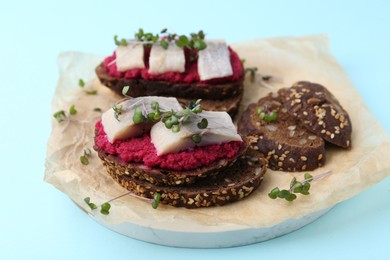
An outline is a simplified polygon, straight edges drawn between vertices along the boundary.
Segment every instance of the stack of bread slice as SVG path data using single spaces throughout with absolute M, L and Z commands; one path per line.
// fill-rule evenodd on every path
M 323 85 L 302 81 L 295 83 L 292 87 L 281 89 L 262 98 L 256 103 L 250 104 L 238 122 L 238 131 L 249 138 L 253 147 L 267 158 L 269 169 L 285 171 L 310 171 L 323 166 L 326 160 L 326 143 L 345 148 L 351 148 L 351 139 L 352 127 L 350 118 L 337 99 Z M 267 113 L 273 113 L 274 117 L 271 121 L 266 118 Z
M 221 206 L 244 198 L 251 194 L 260 186 L 267 167 L 267 162 L 259 152 L 251 148 L 245 138 L 238 135 L 229 115 L 225 112 L 214 112 L 204 111 L 190 116 L 190 121 L 182 124 L 179 133 L 165 127 L 163 121 L 138 123 L 133 122 L 135 110 L 140 107 L 144 110 L 146 116 L 155 110 L 150 109 L 150 103 L 157 101 L 162 112 L 180 108 L 180 104 L 174 98 L 154 97 L 140 97 L 127 100 L 114 107 L 121 107 L 121 113 L 116 109 L 110 109 L 102 115 L 102 120 L 96 124 L 95 144 L 94 148 L 110 176 L 122 186 L 138 196 L 151 199 L 157 194 L 161 197 L 161 203 L 179 207 L 193 208 L 215 206 Z M 208 125 L 199 130 L 196 126 L 201 118 L 208 118 Z M 187 140 L 194 134 L 200 135 L 202 140 L 195 143 Z M 208 160 L 213 156 L 214 151 L 220 155 L 213 160 Z M 152 158 L 156 164 L 151 164 L 144 157 Z M 237 149 L 233 151 L 228 148 L 230 143 Z M 129 147 L 138 143 L 140 148 Z M 124 155 L 130 151 L 136 155 Z M 213 146 L 213 150 L 207 151 L 209 146 Z M 143 155 L 142 148 L 146 151 Z

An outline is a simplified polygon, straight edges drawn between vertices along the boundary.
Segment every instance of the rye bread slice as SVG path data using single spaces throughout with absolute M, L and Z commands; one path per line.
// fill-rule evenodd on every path
M 108 171 L 112 171 L 114 169 L 115 174 L 122 176 L 128 176 L 129 178 L 141 180 L 154 184 L 159 185 L 178 186 L 189 185 L 197 181 L 217 174 L 222 170 L 230 166 L 241 156 L 245 153 L 248 148 L 248 142 L 244 142 L 235 156 L 231 158 L 219 160 L 208 165 L 193 170 L 181 171 L 170 170 L 158 168 L 150 168 L 140 163 L 129 163 L 122 161 L 119 157 L 107 154 L 107 153 L 95 145 L 94 148 L 102 162 Z
M 224 99 L 225 100 L 220 100 L 202 99 L 201 103 L 202 109 L 210 111 L 221 111 L 226 112 L 233 118 L 234 118 L 238 111 L 239 105 L 241 101 L 243 92 L 241 90 L 241 93 L 233 97 Z M 177 98 L 179 102 L 184 106 L 182 107 L 187 107 L 190 103 L 192 99 L 178 98 Z
M 291 88 L 287 88 L 284 103 L 290 115 L 300 120 L 307 129 L 327 141 L 338 146 L 345 148 L 351 148 L 351 139 L 352 127 L 350 118 L 347 112 L 341 105 L 334 95 L 328 91 L 325 87 L 319 84 L 303 81 L 295 83 Z
M 290 116 L 283 104 L 284 88 L 276 93 L 271 93 L 261 99 L 256 103 L 250 104 L 244 112 L 238 123 L 238 132 L 248 137 L 254 149 L 258 149 L 260 153 L 264 155 L 268 161 L 268 167 L 273 170 L 290 171 L 310 171 L 322 166 L 325 162 L 326 158 L 325 153 L 325 144 L 322 138 L 318 137 L 309 131 L 296 119 Z M 259 118 L 257 110 L 266 107 L 270 111 L 274 111 L 278 113 L 278 120 L 271 122 L 267 122 Z
M 124 86 L 130 86 L 130 90 L 126 94 L 133 97 L 146 96 L 165 96 L 192 99 L 199 99 L 222 100 L 240 95 L 243 90 L 243 85 L 244 77 L 236 81 L 225 83 L 205 84 L 207 83 L 173 83 L 165 81 L 151 81 L 140 79 L 130 79 L 116 78 L 109 75 L 105 69 L 102 62 L 95 70 L 98 77 L 102 84 L 103 84 L 118 94 L 122 96 L 122 90 Z
M 122 169 L 121 165 L 115 163 L 109 164 L 105 161 L 102 162 L 105 165 L 110 176 L 122 186 L 136 195 L 152 199 L 155 193 L 159 193 L 161 197 L 160 203 L 167 204 L 177 207 L 194 208 L 216 206 L 221 206 L 236 201 L 240 200 L 248 196 L 252 193 L 260 186 L 267 168 L 267 161 L 257 152 L 250 149 L 245 155 L 240 157 L 233 165 L 220 171 L 218 175 L 210 176 L 188 186 L 168 186 L 153 184 L 144 180 L 134 178 L 128 175 L 118 174 Z

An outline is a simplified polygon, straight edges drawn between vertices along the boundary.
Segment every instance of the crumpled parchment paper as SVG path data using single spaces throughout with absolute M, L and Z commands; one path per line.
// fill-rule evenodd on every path
M 100 84 L 95 75 L 94 69 L 104 58 L 95 55 L 73 52 L 61 53 L 58 59 L 60 76 L 52 104 L 52 113 L 61 110 L 67 111 L 71 105 L 75 105 L 78 113 L 71 117 L 71 122 L 58 124 L 53 118 L 52 132 L 47 145 L 46 169 L 44 179 L 66 194 L 85 211 L 107 224 L 116 224 L 127 222 L 163 229 L 168 226 L 173 229 L 184 230 L 193 224 L 206 227 L 222 225 L 235 225 L 251 228 L 271 227 L 291 218 L 301 218 L 311 213 L 331 207 L 338 203 L 351 197 L 390 175 L 390 139 L 387 133 L 366 106 L 343 70 L 330 53 L 327 36 L 286 37 L 267 39 L 259 39 L 232 45 L 239 55 L 246 60 L 245 67 L 256 66 L 261 74 L 273 76 L 275 80 L 270 82 L 275 91 L 281 87 L 287 87 L 300 80 L 312 81 L 325 85 L 339 100 L 350 115 L 353 127 L 352 150 L 328 148 L 326 165 L 310 174 L 315 175 L 331 170 L 333 173 L 322 179 L 312 182 L 311 192 L 310 196 L 300 196 L 292 203 L 281 200 L 270 200 L 267 195 L 273 187 L 288 188 L 292 177 L 303 178 L 303 173 L 292 173 L 268 171 L 261 187 L 253 195 L 239 202 L 222 207 L 205 208 L 192 210 L 161 205 L 157 210 L 152 209 L 150 203 L 128 196 L 111 202 L 112 207 L 108 216 L 101 215 L 98 209 L 92 212 L 82 199 L 88 196 L 97 205 L 122 194 L 127 191 L 112 180 L 105 171 L 93 149 L 94 124 L 100 118 L 101 114 L 92 110 L 98 106 L 104 111 L 110 108 L 119 97 Z M 245 84 L 245 92 L 240 112 L 250 103 L 256 101 L 271 90 L 257 83 L 251 83 L 247 77 Z M 89 165 L 82 165 L 79 159 L 86 147 L 93 151 Z M 94 89 L 98 91 L 98 95 L 86 95 L 85 90 Z M 80 78 L 88 82 L 84 88 L 77 86 Z M 175 223 L 185 223 L 176 226 Z

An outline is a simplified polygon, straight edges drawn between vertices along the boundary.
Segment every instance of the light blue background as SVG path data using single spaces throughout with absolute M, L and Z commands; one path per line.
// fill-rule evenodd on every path
M 46 144 L 50 131 L 50 106 L 58 75 L 56 59 L 60 52 L 72 50 L 107 55 L 113 51 L 113 35 L 130 36 L 140 27 L 157 32 L 165 27 L 175 31 L 185 33 L 203 29 L 210 38 L 225 38 L 229 43 L 262 37 L 327 33 L 330 39 L 332 52 L 344 68 L 370 109 L 389 132 L 390 128 L 389 110 L 390 2 L 381 1 L 262 1 L 129 1 L 68 1 L 3 1 L 0 6 L 0 96 L 1 176 L 0 195 L 0 259 L 194 259 L 199 258 L 212 259 L 390 259 L 390 178 L 351 199 L 340 204 L 319 220 L 295 232 L 267 242 L 237 248 L 202 250 L 172 248 L 149 244 L 114 233 L 97 224 L 76 207 L 65 195 L 43 181 L 44 163 Z

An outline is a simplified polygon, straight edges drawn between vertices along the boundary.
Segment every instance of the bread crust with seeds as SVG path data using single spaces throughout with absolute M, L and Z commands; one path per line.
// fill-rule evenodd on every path
M 110 162 L 106 160 L 102 161 L 110 176 L 126 189 L 139 196 L 152 199 L 155 193 L 159 193 L 161 197 L 160 203 L 171 205 L 177 207 L 194 208 L 216 206 L 222 206 L 229 203 L 240 200 L 248 196 L 252 193 L 260 186 L 267 168 L 267 161 L 256 151 L 248 149 L 244 156 L 239 157 L 233 165 L 222 170 L 216 175 L 199 180 L 188 186 L 172 186 L 153 184 L 147 181 L 124 174 L 121 166 L 117 167 L 118 165 L 116 161 Z
M 250 104 L 244 112 L 238 123 L 238 133 L 246 135 L 254 149 L 258 149 L 268 160 L 268 167 L 273 170 L 290 171 L 308 171 L 313 170 L 324 165 L 326 159 L 325 152 L 325 145 L 323 140 L 310 132 L 297 120 L 290 116 L 283 104 L 285 90 L 283 89 L 277 93 L 271 93 L 261 99 L 256 103 Z M 257 110 L 266 107 L 270 111 L 274 111 L 278 113 L 278 120 L 271 122 L 267 122 L 259 118 Z
M 140 79 L 130 79 L 116 78 L 109 75 L 105 69 L 102 62 L 95 70 L 98 77 L 101 83 L 112 90 L 117 94 L 122 96 L 122 90 L 124 86 L 131 86 L 126 94 L 132 97 L 149 96 L 163 96 L 176 97 L 180 101 L 187 102 L 193 99 L 203 99 L 202 105 L 206 110 L 215 111 L 222 111 L 227 112 L 232 116 L 236 115 L 243 92 L 243 85 L 244 77 L 236 81 L 224 83 L 209 84 L 205 83 L 173 83 L 165 81 L 151 81 Z
M 190 185 L 199 180 L 207 177 L 214 176 L 224 169 L 231 166 L 237 159 L 245 153 L 249 146 L 247 142 L 244 142 L 235 156 L 231 158 L 219 160 L 208 165 L 193 170 L 179 171 L 170 170 L 158 168 L 151 168 L 139 163 L 131 163 L 123 162 L 119 157 L 108 154 L 96 145 L 93 147 L 97 152 L 99 157 L 108 171 L 112 171 L 121 176 L 127 176 L 130 178 L 146 181 L 152 184 L 161 185 L 177 186 Z
M 345 148 L 351 148 L 351 139 L 352 127 L 350 118 L 346 110 L 345 111 L 339 102 L 332 93 L 331 93 L 322 85 L 305 81 L 295 83 L 290 89 L 289 87 L 286 91 L 284 103 L 290 115 L 300 120 L 307 129 L 327 141 L 338 146 Z

